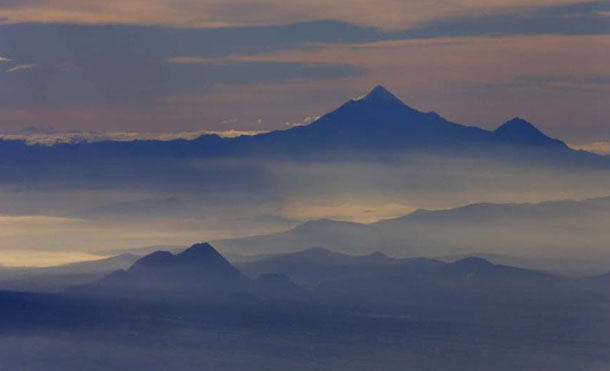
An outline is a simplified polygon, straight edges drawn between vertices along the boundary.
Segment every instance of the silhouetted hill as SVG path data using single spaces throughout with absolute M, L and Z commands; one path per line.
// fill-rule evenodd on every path
M 115 292 L 122 293 L 136 292 L 140 293 L 153 292 L 171 294 L 181 294 L 190 293 L 196 295 L 202 293 L 213 293 L 226 294 L 247 289 L 248 280 L 209 244 L 205 243 L 196 244 L 176 255 L 165 251 L 158 251 L 138 259 L 129 269 L 117 271 L 100 280 L 80 289 L 80 291 L 93 290 L 99 290 L 111 293 Z
M 529 122 L 518 117 L 517 117 L 510 120 L 496 129 L 494 132 L 494 136 L 501 142 L 520 145 L 565 148 L 567 148 L 566 144 L 559 140 L 551 138 L 546 135 Z

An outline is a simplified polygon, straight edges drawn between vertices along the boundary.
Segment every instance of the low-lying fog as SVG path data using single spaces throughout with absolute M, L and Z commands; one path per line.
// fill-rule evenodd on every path
M 135 169 L 120 164 L 77 173 L 78 165 L 67 171 L 49 171 L 34 181 L 18 174 L 6 175 L 0 185 L 0 249 L 22 252 L 34 265 L 32 250 L 83 252 L 160 244 L 187 245 L 195 241 L 227 239 L 285 231 L 303 222 L 322 218 L 365 223 L 402 216 L 418 209 L 447 209 L 478 202 L 517 203 L 607 196 L 610 188 L 610 172 L 600 168 L 519 163 L 505 160 L 485 160 L 463 157 L 411 155 L 366 161 L 320 161 L 199 159 L 163 163 Z M 405 252 L 396 244 L 384 250 L 398 256 L 416 254 L 429 256 L 450 253 L 480 252 L 493 245 L 495 252 L 538 257 L 586 257 L 602 252 L 608 238 L 604 226 L 608 224 L 607 214 L 560 216 L 560 220 L 538 219 L 495 224 L 489 219 L 484 226 L 444 225 L 440 228 L 404 230 Z M 383 250 L 386 246 L 369 245 L 366 250 Z M 441 243 L 446 247 L 440 250 L 434 247 Z M 0 263 L 15 265 L 6 259 Z

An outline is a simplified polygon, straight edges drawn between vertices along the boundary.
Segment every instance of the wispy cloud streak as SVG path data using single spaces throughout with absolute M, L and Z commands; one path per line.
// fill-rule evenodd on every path
M 7 73 L 12 73 L 20 71 L 28 70 L 33 68 L 37 65 L 33 64 L 20 64 L 6 70 Z
M 155 140 L 166 141 L 180 139 L 192 140 L 200 137 L 204 135 L 217 135 L 221 137 L 230 138 L 247 135 L 253 135 L 260 134 L 260 131 L 232 130 L 216 131 L 208 130 L 159 133 L 125 132 L 64 132 L 42 131 L 18 134 L 0 134 L 0 139 L 7 140 L 20 140 L 24 141 L 30 145 L 40 144 L 41 145 L 53 145 L 63 143 L 114 141 Z

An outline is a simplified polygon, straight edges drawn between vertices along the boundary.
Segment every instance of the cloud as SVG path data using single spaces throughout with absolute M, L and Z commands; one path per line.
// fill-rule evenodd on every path
M 283 124 L 289 127 L 294 127 L 306 125 L 301 122 L 300 122 L 287 121 Z
M 610 1 L 592 1 L 563 5 L 529 8 L 522 8 L 510 9 L 494 13 L 452 16 L 425 22 L 418 26 L 405 31 L 402 35 L 408 38 L 431 38 L 449 36 L 457 37 L 464 36 L 491 35 L 516 35 L 549 34 L 572 35 L 610 34 L 610 19 L 603 14 L 610 11 Z
M 241 25 L 275 25 L 321 19 L 336 19 L 353 23 L 373 25 L 391 29 L 402 29 L 415 26 L 431 20 L 453 16 L 472 16 L 513 10 L 581 3 L 577 0 L 538 0 L 533 3 L 531 0 L 457 0 L 440 4 L 426 0 L 397 1 L 393 0 L 380 0 L 373 2 L 366 0 L 312 0 L 308 1 L 292 0 L 242 0 L 227 2 L 223 0 L 129 0 L 118 2 L 101 2 L 93 0 L 29 0 L 15 3 L 0 9 L 0 17 L 11 23 L 37 22 L 50 23 L 111 24 L 136 24 L 202 27 L 221 27 Z
M 599 141 L 594 143 L 584 144 L 576 144 L 578 145 L 571 144 L 570 147 L 577 149 L 596 153 L 604 155 L 610 155 L 610 141 Z
M 33 64 L 20 64 L 6 70 L 7 73 L 12 73 L 20 71 L 27 70 L 34 68 L 37 65 Z
M 214 58 L 192 57 L 184 56 L 182 57 L 175 57 L 169 58 L 165 61 L 169 63 L 184 64 L 188 64 L 219 63 L 223 63 L 227 61 L 226 57 L 222 59 L 218 58 Z
M 311 220 L 324 219 L 329 219 L 346 221 L 364 223 L 369 223 L 384 219 L 399 217 L 416 210 L 412 205 L 396 202 L 382 203 L 374 202 L 371 200 L 354 200 L 334 202 L 327 200 L 320 202 L 309 199 L 305 201 L 299 200 L 290 201 L 280 207 L 280 216 L 288 220 L 303 222 Z
M 230 54 L 237 50 L 246 54 L 266 49 L 272 50 L 312 39 L 308 34 L 315 25 L 290 26 L 270 28 L 214 30 L 210 29 L 174 29 L 150 27 L 19 24 L 2 26 L 2 35 L 7 53 L 16 61 L 36 60 L 36 70 L 32 64 L 20 63 L 7 71 L 14 72 L 31 69 L 30 73 L 0 74 L 0 107 L 70 107 L 99 106 L 147 107 L 158 106 L 171 96 L 199 93 L 221 84 L 241 84 L 264 83 L 297 79 L 323 79 L 335 77 L 348 77 L 363 72 L 348 64 L 328 65 L 321 63 L 284 63 L 240 60 Z M 323 29 L 342 29 L 344 25 L 333 22 L 318 23 Z M 291 36 L 277 39 L 273 36 L 278 30 Z M 318 39 L 328 39 L 327 35 L 320 35 Z
M 56 132 L 51 129 L 39 128 L 31 128 L 35 130 L 27 130 L 19 134 L 0 134 L 0 139 L 9 140 L 22 140 L 31 145 L 38 144 L 49 145 L 64 143 L 115 141 L 121 142 L 139 140 L 157 140 L 166 141 L 178 139 L 192 140 L 200 137 L 204 135 L 217 135 L 228 138 L 260 134 L 263 131 L 228 130 L 218 131 L 206 130 L 187 132 L 150 133 L 132 132 L 82 132 L 78 131 L 64 132 Z
M 284 124 L 289 127 L 293 127 L 300 126 L 309 125 L 321 117 L 319 116 L 307 116 L 302 119 L 303 120 L 297 121 L 286 121 Z
M 100 259 L 100 256 L 95 254 L 77 251 L 56 251 L 28 249 L 3 249 L 0 259 L 0 266 L 5 267 L 47 267 L 78 262 L 94 260 Z
M 180 28 L 129 25 L 3 24 L 4 53 L 16 61 L 37 60 L 37 74 L 7 81 L 0 80 L 0 97 L 10 94 L 10 99 L 1 99 L 5 107 L 23 107 L 39 105 L 69 106 L 130 104 L 159 105 L 159 98 L 198 92 L 219 84 L 267 83 L 295 79 L 324 79 L 352 77 L 369 72 L 356 68 L 360 60 L 343 59 L 330 64 L 320 60 L 308 59 L 306 63 L 293 59 L 290 63 L 262 59 L 261 54 L 297 49 L 312 56 L 323 45 L 360 45 L 393 40 L 498 34 L 597 34 L 610 32 L 610 18 L 598 14 L 610 8 L 609 2 L 590 2 L 566 5 L 564 1 L 542 1 L 531 7 L 504 4 L 486 12 L 476 11 L 487 7 L 481 2 L 471 0 L 471 13 L 456 12 L 422 21 L 411 27 L 407 23 L 399 31 L 386 31 L 380 28 L 362 26 L 341 21 L 317 21 L 271 26 L 249 26 L 218 28 Z M 209 3 L 210 15 L 222 7 L 221 15 L 227 11 L 227 6 Z M 7 71 L 14 72 L 35 66 L 21 62 Z M 32 9 L 45 6 L 34 0 Z M 241 6 L 249 7 L 252 3 L 241 2 Z M 87 2 L 78 9 L 87 9 Z M 50 86 L 61 88 L 49 91 Z M 143 4 L 132 3 L 133 8 Z

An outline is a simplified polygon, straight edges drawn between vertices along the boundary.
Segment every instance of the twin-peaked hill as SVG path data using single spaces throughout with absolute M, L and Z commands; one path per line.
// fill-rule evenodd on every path
M 270 272 L 263 272 L 255 277 L 248 277 L 239 271 L 208 243 L 198 243 L 175 255 L 167 251 L 157 251 L 140 258 L 126 270 L 119 270 L 91 283 L 76 287 L 70 290 L 74 294 L 92 296 L 127 298 L 137 300 L 158 301 L 175 300 L 200 303 L 213 302 L 222 302 L 226 300 L 241 299 L 253 300 L 262 299 L 303 300 L 307 298 L 307 294 L 293 283 L 287 276 L 276 271 Z
M 102 279 L 79 289 L 79 290 L 98 291 L 111 293 L 116 292 L 121 293 L 140 292 L 173 293 L 180 294 L 205 292 L 210 294 L 235 292 L 246 290 L 249 280 L 235 268 L 220 254 L 210 245 L 206 243 L 199 243 L 175 255 L 166 251 L 158 251 L 145 256 L 136 261 L 129 269 L 116 271 Z

